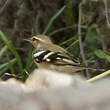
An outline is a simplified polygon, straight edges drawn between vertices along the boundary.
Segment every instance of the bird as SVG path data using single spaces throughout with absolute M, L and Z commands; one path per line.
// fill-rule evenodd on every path
M 32 54 L 34 63 L 39 67 L 37 68 L 46 69 L 47 69 L 59 72 L 65 73 L 72 74 L 79 71 L 87 69 L 92 69 L 94 68 L 90 68 L 81 66 L 81 65 L 78 59 L 74 58 L 73 55 L 72 55 L 65 49 L 60 46 L 53 43 L 48 36 L 44 35 L 40 34 L 42 35 L 36 35 L 28 39 L 23 39 L 25 40 L 31 43 L 32 43 L 32 44 L 35 48 L 35 49 Z

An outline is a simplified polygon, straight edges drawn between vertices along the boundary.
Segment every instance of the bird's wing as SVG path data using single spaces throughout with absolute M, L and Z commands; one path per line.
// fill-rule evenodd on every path
M 44 50 L 46 51 L 38 51 L 33 54 L 33 57 L 38 63 L 43 62 L 53 63 L 57 65 L 75 65 L 73 66 L 77 65 L 81 64 L 67 53 L 63 52 L 64 53 L 60 52 L 56 52 L 58 51 L 54 52 L 49 50 Z
M 47 45 L 45 46 L 45 48 L 48 48 L 48 50 L 50 50 L 52 52 L 49 54 L 49 58 L 50 56 L 54 56 L 55 60 L 58 62 L 61 62 L 65 64 L 73 64 L 73 65 L 80 65 L 80 62 L 69 53 L 63 48 L 57 45 L 54 44 L 52 45 L 51 46 Z M 56 53 L 58 54 L 56 55 Z M 59 58 L 57 58 L 58 56 Z M 54 54 L 55 53 L 55 54 Z M 48 55 L 47 55 L 48 56 Z M 57 58 L 57 59 L 56 58 Z
M 63 52 L 65 53 L 58 52 L 57 55 L 55 63 L 57 64 L 68 65 L 74 65 L 72 66 L 80 65 L 79 61 L 72 57 L 72 55 L 71 57 L 69 53 Z
M 43 59 L 45 56 L 46 55 L 51 52 L 48 50 L 44 50 L 46 51 L 34 51 L 33 54 L 33 59 L 38 63 L 44 62 L 43 61 Z
M 64 55 L 67 59 L 71 60 L 77 64 L 75 65 L 80 65 L 80 64 L 79 60 L 74 57 L 73 55 L 68 52 L 64 52 L 63 57 Z
M 51 63 L 55 65 L 63 66 L 67 66 L 70 65 L 75 67 L 75 69 L 80 70 L 89 69 L 94 70 L 98 70 L 103 71 L 103 69 L 98 69 L 87 67 L 80 66 L 80 63 L 72 57 L 71 56 L 71 55 L 67 53 L 63 53 L 63 54 L 60 52 L 55 52 L 48 50 L 44 50 L 46 51 L 37 51 L 34 53 L 33 54 L 33 58 L 35 62 L 39 63 L 43 62 L 43 63 L 47 62 L 45 63 Z

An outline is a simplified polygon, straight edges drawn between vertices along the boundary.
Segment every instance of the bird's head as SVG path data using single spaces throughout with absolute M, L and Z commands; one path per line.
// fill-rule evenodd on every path
M 48 36 L 44 35 L 35 35 L 37 36 L 32 36 L 34 37 L 27 39 L 23 39 L 33 44 L 34 47 L 37 47 L 39 44 L 44 43 L 48 43 L 46 44 L 51 43 L 52 43 Z

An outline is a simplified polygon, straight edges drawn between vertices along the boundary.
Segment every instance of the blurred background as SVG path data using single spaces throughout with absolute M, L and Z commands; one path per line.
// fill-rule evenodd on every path
M 33 49 L 32 45 L 23 40 L 24 38 L 28 38 L 34 35 L 39 34 L 45 34 L 49 36 L 55 44 L 57 44 L 63 47 L 69 51 L 72 55 L 80 60 L 82 66 L 86 66 L 105 70 L 109 69 L 110 61 L 110 0 L 0 0 L 0 75 L 2 79 L 6 79 L 10 77 L 15 77 L 24 81 L 28 76 L 36 67 L 32 60 L 32 53 Z M 97 75 L 101 73 L 102 71 L 85 70 L 87 71 L 81 71 L 80 74 L 85 76 L 86 78 L 90 78 Z

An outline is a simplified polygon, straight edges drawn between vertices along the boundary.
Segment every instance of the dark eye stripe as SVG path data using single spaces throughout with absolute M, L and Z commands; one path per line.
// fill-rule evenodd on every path
M 33 38 L 32 37 L 32 41 L 35 41 L 37 39 Z
M 32 38 L 32 41 L 38 41 L 38 39 L 34 38 Z

